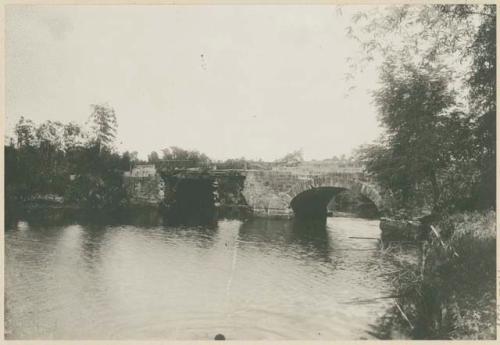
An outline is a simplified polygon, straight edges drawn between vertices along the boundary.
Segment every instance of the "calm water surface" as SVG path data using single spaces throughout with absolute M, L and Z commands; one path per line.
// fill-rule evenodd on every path
M 119 225 L 44 225 L 20 221 L 5 232 L 6 338 L 11 339 L 182 339 L 212 340 L 215 334 L 222 333 L 229 339 L 247 340 L 312 339 L 370 339 L 377 319 L 383 315 L 391 303 L 390 299 L 368 300 L 391 294 L 389 282 L 383 273 L 395 269 L 379 255 L 378 240 L 349 237 L 379 237 L 378 221 L 350 218 L 329 218 L 325 224 L 307 223 L 290 220 L 221 220 L 216 227 L 186 227 Z

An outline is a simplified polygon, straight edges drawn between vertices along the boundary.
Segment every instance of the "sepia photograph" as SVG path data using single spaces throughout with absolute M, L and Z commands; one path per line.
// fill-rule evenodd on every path
M 497 10 L 495 2 L 459 4 L 325 4 L 207 3 L 87 4 L 11 3 L 3 6 L 4 32 L 4 232 L 4 340 L 262 341 L 411 340 L 497 340 L 496 132 Z

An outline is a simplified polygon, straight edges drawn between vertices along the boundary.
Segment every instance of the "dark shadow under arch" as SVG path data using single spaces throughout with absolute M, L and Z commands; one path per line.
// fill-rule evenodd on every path
M 290 205 L 293 210 L 296 217 L 306 219 L 317 219 L 326 218 L 328 210 L 327 206 L 333 198 L 341 193 L 349 190 L 350 189 L 339 187 L 316 187 L 304 191 L 298 194 L 291 200 Z M 360 198 L 367 202 L 371 203 L 377 214 L 379 213 L 375 203 L 365 195 L 358 193 Z
M 334 215 L 349 215 L 361 218 L 375 219 L 380 217 L 380 211 L 371 199 L 357 191 L 347 189 L 334 195 L 334 196 L 327 205 L 328 214 L 332 213 Z
M 336 193 L 346 189 L 335 187 L 320 187 L 318 188 L 312 188 L 301 193 L 294 197 L 291 202 L 290 205 L 293 210 L 296 217 L 308 219 L 315 218 L 326 218 L 327 214 L 327 205 Z

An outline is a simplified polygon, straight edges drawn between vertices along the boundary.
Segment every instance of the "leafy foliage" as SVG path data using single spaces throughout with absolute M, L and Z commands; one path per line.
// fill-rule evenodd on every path
M 162 150 L 162 156 L 161 161 L 158 157 L 157 165 L 163 170 L 170 170 L 192 168 L 196 168 L 198 167 L 205 168 L 211 164 L 210 158 L 206 155 L 195 150 L 187 150 L 174 146 L 169 147 Z M 156 158 L 153 152 L 150 156 L 150 159 L 155 159 Z
M 438 224 L 444 245 L 434 236 L 424 250 L 425 261 L 414 264 L 406 262 L 400 251 L 389 253 L 401 269 L 397 279 L 393 280 L 400 305 L 412 324 L 412 329 L 403 318 L 392 317 L 392 322 L 404 329 L 414 339 L 496 339 L 496 310 L 495 292 L 496 270 L 496 222 L 495 211 L 484 212 L 464 212 L 447 216 L 441 219 Z M 399 317 L 400 313 L 395 307 L 390 313 Z
M 386 131 L 377 143 L 360 149 L 358 154 L 368 170 L 386 189 L 402 212 L 411 216 L 411 211 L 430 206 L 437 220 L 443 240 L 431 239 L 421 253 L 424 259 L 421 263 L 403 267 L 395 280 L 399 303 L 406 313 L 405 317 L 391 317 L 400 326 L 408 326 L 407 318 L 413 323 L 408 332 L 413 339 L 494 339 L 496 328 L 495 298 L 496 244 L 495 213 L 484 209 L 495 209 L 496 168 L 496 7 L 488 5 L 436 5 L 414 6 L 405 5 L 386 8 L 376 16 L 356 16 L 353 21 L 361 24 L 358 32 L 351 31 L 351 35 L 361 43 L 364 62 L 373 61 L 381 64 L 381 86 L 374 94 L 379 110 L 379 120 Z M 400 310 L 394 308 L 392 313 L 400 316 Z
M 347 35 L 359 43 L 359 54 L 350 58 L 351 71 L 349 75 L 352 80 L 357 72 L 362 71 L 371 64 L 380 64 L 390 59 L 411 63 L 426 62 L 447 70 L 454 84 L 460 84 L 464 85 L 468 78 L 473 60 L 473 53 L 476 49 L 474 42 L 482 24 L 488 21 L 494 21 L 496 16 L 496 9 L 494 5 L 407 5 L 371 6 L 369 10 L 357 11 L 351 14 L 352 25 L 347 28 Z
M 91 124 L 93 139 L 99 150 L 99 152 L 103 149 L 111 150 L 116 135 L 117 127 L 117 121 L 114 109 L 106 104 L 91 104 L 92 112 L 88 120 L 92 123 Z
M 15 133 L 16 141 L 5 147 L 5 180 L 7 207 L 34 198 L 38 195 L 53 194 L 64 196 L 66 201 L 70 203 L 93 208 L 106 208 L 119 206 L 125 202 L 125 194 L 121 185 L 123 171 L 130 169 L 130 157 L 125 154 L 121 156 L 110 151 L 111 140 L 113 136 L 105 134 L 106 130 L 112 134 L 112 129 L 103 130 L 99 137 L 103 145 L 96 145 L 96 140 L 81 127 L 74 123 L 63 124 L 59 122 L 47 121 L 37 126 L 30 120 L 21 117 L 15 127 Z M 107 117 L 111 113 L 105 114 L 101 113 L 95 116 Z M 116 124 L 116 117 L 109 122 Z M 108 128 L 105 124 L 100 128 Z M 106 122 L 101 118 L 101 123 Z
M 281 164 L 284 165 L 289 165 L 294 166 L 299 164 L 304 161 L 303 157 L 303 153 L 302 150 L 297 150 L 292 152 L 285 155 L 285 156 L 281 158 L 276 160 L 275 163 Z
M 351 36 L 359 41 L 365 56 L 363 61 L 379 59 L 381 87 L 373 93 L 379 109 L 379 120 L 386 131 L 378 143 L 361 149 L 358 155 L 368 169 L 397 201 L 400 208 L 429 207 L 436 211 L 495 207 L 496 103 L 496 53 L 496 7 L 484 5 L 437 5 L 415 6 L 387 6 L 375 16 L 354 15 L 353 19 L 359 30 L 351 29 Z
M 17 145 L 20 147 L 31 147 L 36 145 L 36 129 L 32 120 L 26 119 L 22 115 L 15 127 L 15 135 L 17 138 Z

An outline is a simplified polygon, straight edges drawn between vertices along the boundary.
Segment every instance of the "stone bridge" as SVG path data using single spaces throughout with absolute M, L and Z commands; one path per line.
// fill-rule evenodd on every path
M 346 169 L 334 172 L 319 172 L 289 169 L 275 170 L 205 170 L 163 171 L 157 172 L 149 165 L 147 169 L 137 169 L 126 175 L 126 180 L 130 199 L 144 203 L 144 200 L 163 205 L 174 216 L 184 213 L 188 219 L 195 213 L 211 213 L 218 205 L 244 207 L 256 216 L 271 217 L 291 217 L 295 215 L 303 217 L 325 217 L 327 210 L 327 205 L 336 194 L 347 189 L 358 193 L 373 203 L 382 214 L 384 210 L 384 205 L 377 186 L 359 169 Z
M 245 171 L 246 176 L 242 193 L 246 202 L 251 208 L 254 214 L 258 216 L 275 216 L 290 217 L 294 215 L 309 217 L 326 216 L 327 205 L 336 193 L 345 190 L 351 190 L 359 193 L 374 203 L 379 211 L 383 211 L 384 207 L 383 202 L 377 187 L 361 172 L 343 172 L 309 175 L 296 174 L 290 171 L 268 170 Z

